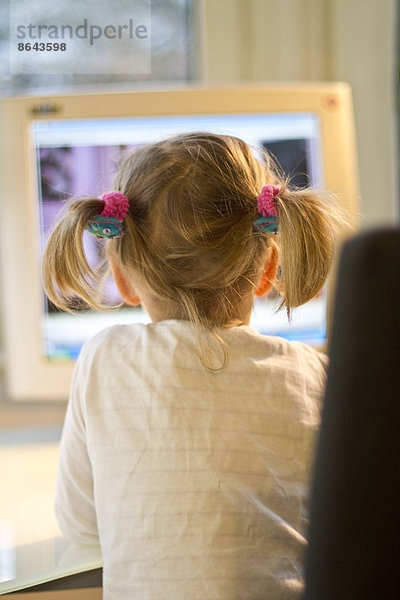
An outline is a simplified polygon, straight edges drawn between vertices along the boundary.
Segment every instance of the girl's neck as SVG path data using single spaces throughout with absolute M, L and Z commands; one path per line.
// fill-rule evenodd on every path
M 148 314 L 153 322 L 159 322 L 169 320 L 188 320 L 185 314 L 175 305 L 173 306 L 164 301 L 154 298 L 146 298 L 142 297 L 142 304 Z M 242 325 L 248 325 L 250 321 L 251 311 L 252 310 L 253 298 L 249 298 L 251 300 L 246 302 L 243 298 L 235 313 L 234 317 L 225 323 L 221 324 L 221 327 L 232 327 Z

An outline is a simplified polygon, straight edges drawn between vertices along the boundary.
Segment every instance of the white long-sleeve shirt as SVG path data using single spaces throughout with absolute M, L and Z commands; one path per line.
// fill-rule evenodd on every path
M 229 349 L 229 363 L 223 370 L 211 372 L 201 364 L 194 330 L 189 323 L 174 320 L 145 325 L 117 326 L 102 332 L 86 344 L 76 366 L 61 445 L 56 504 L 57 518 L 65 535 L 78 543 L 100 541 L 103 557 L 104 600 L 271 600 L 299 598 L 302 587 L 302 560 L 305 543 L 309 473 L 315 434 L 319 420 L 319 403 L 325 380 L 326 358 L 305 345 L 260 335 L 245 325 L 220 331 Z

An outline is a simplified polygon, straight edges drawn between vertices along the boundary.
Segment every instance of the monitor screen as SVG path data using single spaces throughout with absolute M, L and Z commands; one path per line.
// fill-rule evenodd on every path
M 185 90 L 97 94 L 43 98 L 8 99 L 0 105 L 3 131 L 2 145 L 7 157 L 1 173 L 2 195 L 10 199 L 8 219 L 2 219 L 3 288 L 9 388 L 11 397 L 26 399 L 66 399 L 74 362 L 84 342 L 99 330 L 115 323 L 149 322 L 149 318 L 143 310 L 126 306 L 107 312 L 80 310 L 75 314 L 57 311 L 45 298 L 40 281 L 40 259 L 48 234 L 68 198 L 76 196 L 98 196 L 113 188 L 113 180 L 120 159 L 133 148 L 184 132 L 205 131 L 238 136 L 248 142 L 257 156 L 261 147 L 271 152 L 294 185 L 326 188 L 341 195 L 347 207 L 355 206 L 357 183 L 355 164 L 350 93 L 347 86 L 329 84 L 314 88 L 304 87 L 213 90 Z M 276 335 L 322 347 L 326 339 L 328 287 L 325 287 L 318 296 L 302 307 L 294 310 L 290 324 L 284 310 L 277 312 L 281 300 L 275 292 L 255 302 L 250 324 L 262 334 Z M 99 259 L 102 242 L 85 232 L 84 245 L 89 263 L 94 267 Z M 106 284 L 106 298 L 112 306 L 122 301 L 111 279 Z M 16 245 L 13 231 L 19 229 L 24 236 L 25 243 Z M 13 252 L 15 269 L 3 258 Z M 345 149 L 338 155 L 338 148 L 347 143 Z M 30 366 L 24 370 L 21 360 Z
M 153 142 L 178 133 L 194 131 L 204 131 L 236 135 L 250 144 L 256 154 L 258 148 L 262 147 L 272 152 L 295 185 L 310 185 L 321 187 L 323 183 L 320 122 L 317 115 L 310 113 L 275 114 L 257 113 L 258 114 L 202 115 L 179 116 L 32 122 L 31 137 L 35 150 L 41 227 L 42 245 L 62 208 L 64 200 L 77 195 L 98 196 L 111 189 L 116 166 L 123 155 L 140 145 Z M 86 339 L 108 324 L 150 320 L 143 310 L 125 307 L 108 314 L 82 310 L 76 316 L 53 309 L 46 301 L 43 316 L 43 353 L 48 360 L 62 360 L 75 359 Z M 262 333 L 278 335 L 320 346 L 324 343 L 326 335 L 326 294 L 322 293 L 305 307 L 294 310 L 290 324 L 284 312 L 277 315 L 279 300 L 273 293 L 264 299 L 257 300 L 251 324 Z M 100 259 L 99 253 L 101 242 L 89 234 L 85 235 L 84 246 L 89 263 L 94 267 Z M 110 280 L 105 289 L 106 301 L 113 305 L 122 301 Z

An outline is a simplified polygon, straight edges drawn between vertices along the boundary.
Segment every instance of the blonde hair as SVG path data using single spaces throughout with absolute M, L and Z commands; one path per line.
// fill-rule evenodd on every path
M 154 295 L 172 307 L 171 317 L 189 320 L 199 328 L 214 331 L 233 322 L 236 318 L 238 302 L 246 290 L 252 289 L 261 270 L 266 248 L 276 241 L 281 252 L 280 275 L 276 285 L 283 296 L 282 303 L 288 310 L 305 303 L 317 294 L 326 280 L 332 261 L 341 211 L 329 199 L 310 189 L 291 189 L 268 154 L 258 159 L 246 143 L 235 137 L 202 133 L 181 135 L 137 149 L 122 162 L 115 183 L 115 190 L 126 194 L 130 201 L 130 212 L 125 221 L 125 236 L 107 242 L 109 251 L 127 271 L 131 269 L 141 274 Z M 67 212 L 52 231 L 45 250 L 43 262 L 43 281 L 48 298 L 60 309 L 69 310 L 76 296 L 95 309 L 104 308 L 99 291 L 99 275 L 87 264 L 82 241 L 82 234 L 89 221 L 102 210 L 103 202 L 95 198 L 70 200 Z M 279 215 L 279 235 L 275 237 L 255 230 L 254 223 L 257 217 L 257 195 L 268 182 L 282 187 L 276 202 Z

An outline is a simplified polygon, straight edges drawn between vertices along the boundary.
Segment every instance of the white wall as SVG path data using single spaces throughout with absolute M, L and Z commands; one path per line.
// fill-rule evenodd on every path
M 204 0 L 199 4 L 204 12 L 201 31 L 202 45 L 201 76 L 204 82 L 220 83 L 245 81 L 334 80 L 348 82 L 352 86 L 358 142 L 362 217 L 365 227 L 394 221 L 399 218 L 398 161 L 396 144 L 395 53 L 396 0 Z

